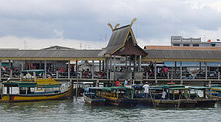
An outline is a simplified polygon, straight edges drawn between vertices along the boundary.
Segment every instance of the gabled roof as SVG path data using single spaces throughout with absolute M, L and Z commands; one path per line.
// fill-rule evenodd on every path
M 108 44 L 107 47 L 103 49 L 103 51 L 99 54 L 102 55 L 112 55 L 123 47 L 124 47 L 126 42 L 129 38 L 130 35 L 132 39 L 132 43 L 133 42 L 135 48 L 139 48 L 140 51 L 140 49 L 145 53 L 137 44 L 137 43 L 132 30 L 131 25 L 125 25 L 127 26 L 123 26 L 119 28 L 114 29 Z
M 42 50 L 76 50 L 73 48 L 66 47 L 60 46 L 53 46 L 49 47 L 41 49 Z
M 111 54 L 118 49 L 123 46 L 125 42 L 129 32 L 131 29 L 130 25 L 127 25 L 116 29 L 114 29 L 108 44 L 106 48 L 103 50 L 105 50 L 105 54 Z

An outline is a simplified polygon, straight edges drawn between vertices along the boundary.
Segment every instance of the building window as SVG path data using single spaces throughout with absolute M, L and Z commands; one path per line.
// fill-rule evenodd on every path
M 180 44 L 174 44 L 174 46 L 180 46 Z
M 193 44 L 193 47 L 199 47 L 199 44 Z
M 190 46 L 190 44 L 183 44 L 183 46 Z

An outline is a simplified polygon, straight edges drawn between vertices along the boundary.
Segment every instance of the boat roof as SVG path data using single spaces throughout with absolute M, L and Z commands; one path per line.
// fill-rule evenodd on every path
M 221 87 L 212 87 L 211 90 L 220 91 L 221 91 Z
M 197 90 L 206 89 L 210 89 L 210 87 L 198 86 L 191 86 L 187 88 L 194 89 L 199 89 Z
M 21 87 L 36 87 L 49 88 L 60 87 L 61 83 L 58 82 L 53 79 L 40 79 L 36 80 L 36 82 L 34 81 L 11 81 L 5 82 L 2 84 L 7 85 L 11 86 L 10 85 Z
M 88 89 L 95 90 L 100 90 L 104 88 L 105 87 L 87 87 Z
M 117 89 L 122 90 L 134 90 L 132 88 L 124 87 L 103 87 L 103 90 L 110 91 L 114 89 L 119 90 Z
M 164 89 L 162 88 L 171 89 L 171 88 L 175 89 L 178 88 L 176 89 L 181 88 L 185 88 L 185 86 L 183 85 L 178 85 L 174 84 L 176 85 L 166 85 L 152 86 L 149 88 L 154 89 Z

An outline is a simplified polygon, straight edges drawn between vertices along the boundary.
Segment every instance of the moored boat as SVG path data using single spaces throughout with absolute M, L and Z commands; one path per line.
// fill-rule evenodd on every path
M 165 85 L 161 86 L 157 86 L 151 87 L 151 92 L 153 96 L 152 97 L 153 106 L 158 107 L 174 107 L 178 108 L 191 107 L 195 107 L 196 103 L 197 103 L 196 101 L 189 98 L 188 97 L 190 93 L 190 90 L 183 85 Z M 165 94 L 164 98 L 162 97 L 163 92 L 165 92 Z
M 100 96 L 106 100 L 106 103 L 111 105 L 118 106 L 134 106 L 138 103 L 137 102 L 134 98 L 133 96 L 134 94 L 134 90 L 132 88 L 122 87 L 104 87 L 102 90 L 102 91 Z
M 58 82 L 51 78 L 49 79 L 39 79 L 36 77 L 30 77 L 30 79 L 23 79 L 19 81 L 9 81 L 3 82 L 2 89 L 3 93 L 2 91 L 0 102 L 16 102 L 35 101 L 50 100 L 63 99 L 67 99 L 72 97 L 73 86 L 73 82 L 69 87 L 63 88 L 61 83 Z
M 102 88 L 100 87 L 89 87 L 87 88 L 86 88 L 84 93 L 83 94 L 84 99 L 86 103 L 93 105 L 104 105 L 105 103 L 105 99 L 99 96 L 101 95 L 98 95 L 102 93 L 101 92 Z
M 190 86 L 189 89 L 194 93 L 190 93 L 190 98 L 197 101 L 196 107 L 214 107 L 215 103 L 219 100 L 218 99 L 210 97 L 210 96 L 206 94 L 211 92 L 211 88 L 210 87 L 194 86 Z M 201 92 L 201 95 L 198 93 Z

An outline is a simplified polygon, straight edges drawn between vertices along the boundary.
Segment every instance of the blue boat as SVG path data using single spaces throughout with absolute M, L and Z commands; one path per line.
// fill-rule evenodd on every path
M 104 88 L 100 87 L 87 87 L 89 88 L 85 88 L 85 90 L 83 94 L 83 95 L 85 102 L 91 105 L 104 105 L 105 103 L 105 99 L 99 96 L 101 95 L 98 94 L 101 94 L 101 90 Z

